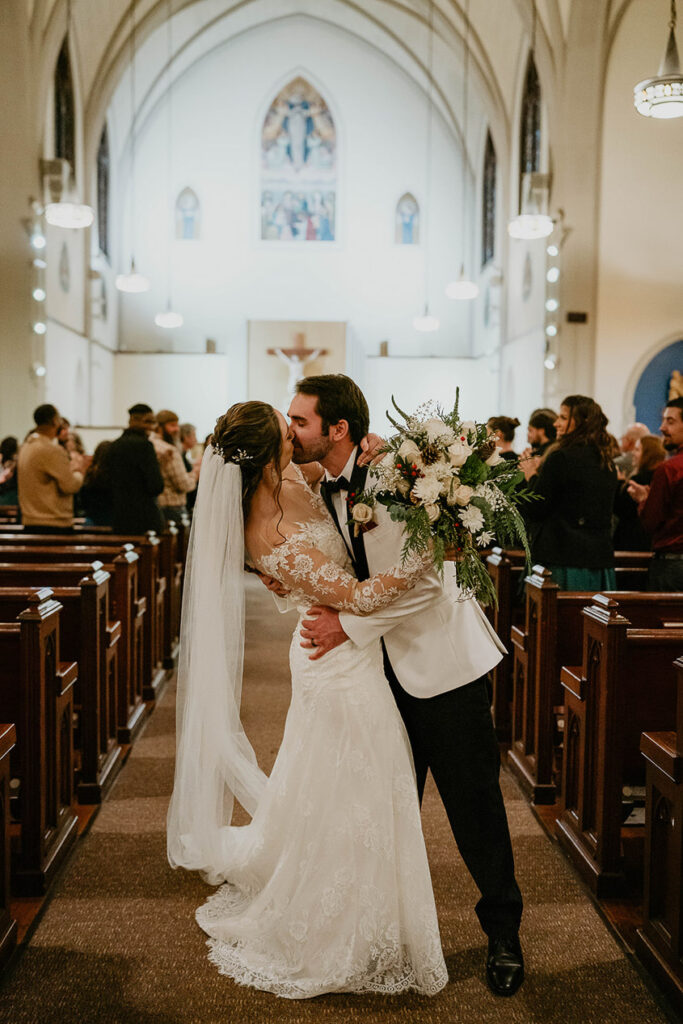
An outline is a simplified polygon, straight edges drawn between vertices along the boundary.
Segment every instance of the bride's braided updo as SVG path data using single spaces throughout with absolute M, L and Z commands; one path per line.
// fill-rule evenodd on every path
M 272 464 L 278 480 L 276 498 L 282 482 L 280 463 L 282 452 L 282 435 L 279 421 L 272 406 L 262 401 L 248 401 L 235 404 L 222 416 L 218 418 L 210 442 L 226 463 L 230 462 L 240 466 L 242 478 L 242 501 L 244 518 L 247 519 L 252 498 L 268 464 Z

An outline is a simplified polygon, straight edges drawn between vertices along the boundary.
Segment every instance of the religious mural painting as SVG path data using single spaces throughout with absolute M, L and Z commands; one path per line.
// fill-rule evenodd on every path
M 336 236 L 337 170 L 337 141 L 335 124 L 325 101 L 315 88 L 302 77 L 297 77 L 281 90 L 271 105 L 264 122 L 261 139 L 261 239 L 268 241 L 307 242 L 334 241 Z
M 181 191 L 176 200 L 175 215 L 175 238 L 182 240 L 197 240 L 200 236 L 200 203 L 196 194 L 191 188 L 187 187 Z
M 420 214 L 419 205 L 415 197 L 410 193 L 406 193 L 399 198 L 396 208 L 395 221 L 395 243 L 403 245 L 415 245 L 419 243 Z

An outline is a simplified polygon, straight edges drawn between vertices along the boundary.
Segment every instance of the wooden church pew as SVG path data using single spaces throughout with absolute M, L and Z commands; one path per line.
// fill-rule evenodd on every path
M 671 663 L 683 650 L 683 628 L 633 628 L 608 595 L 596 595 L 582 614 L 584 622 L 582 664 L 578 667 L 564 666 L 561 675 L 566 707 L 561 813 L 557 820 L 558 838 L 591 889 L 601 898 L 624 889 L 625 877 L 622 856 L 622 792 L 624 784 L 643 785 L 645 772 L 639 748 L 642 731 L 674 729 L 676 710 L 676 685 Z
M 75 582 L 74 586 L 53 588 L 53 596 L 62 606 L 60 618 L 60 640 L 62 655 L 79 663 L 78 679 L 74 691 L 74 718 L 75 783 L 78 799 L 82 804 L 99 803 L 121 768 L 123 751 L 117 739 L 118 723 L 117 713 L 119 669 L 118 652 L 121 630 L 120 621 L 109 619 L 108 602 L 109 574 L 95 564 L 91 573 Z M 0 621 L 12 622 L 24 607 L 44 576 L 42 570 L 33 574 L 36 582 L 7 588 L 1 585 L 2 575 L 0 570 Z M 25 566 L 30 572 L 35 567 Z
M 10 541 L 5 533 L 0 537 L 3 546 L 64 548 L 64 561 L 91 561 L 95 559 L 108 565 L 112 560 L 110 554 L 113 550 L 119 552 L 126 544 L 131 546 L 125 550 L 135 550 L 139 556 L 138 571 L 138 594 L 145 599 L 146 612 L 143 623 L 142 699 L 153 702 L 166 679 L 166 671 L 163 667 L 166 601 L 166 578 L 160 570 L 160 541 L 156 535 L 132 538 L 111 534 L 91 535 L 78 533 L 76 541 L 74 534 L 54 535 L 34 535 L 23 533 L 13 536 Z
M 16 730 L 14 724 L 0 724 L 0 970 L 6 964 L 16 945 L 17 937 L 17 924 L 10 914 L 10 803 L 9 799 L 11 774 L 10 769 L 10 755 L 16 743 Z
M 486 559 L 486 567 L 496 592 L 496 602 L 486 609 L 486 613 L 495 631 L 509 651 L 494 668 L 490 674 L 492 686 L 492 714 L 499 742 L 509 742 L 511 734 L 512 672 L 512 658 L 509 649 L 509 642 L 512 626 L 518 622 L 522 613 L 522 606 L 518 598 L 521 580 L 526 570 L 524 550 L 505 550 L 495 546 Z
M 577 664 L 581 657 L 583 630 L 583 608 L 591 603 L 593 592 L 561 591 L 553 581 L 549 571 L 538 565 L 525 581 L 525 623 L 512 628 L 513 666 L 513 695 L 512 740 L 507 762 L 535 804 L 553 803 L 557 795 L 555 761 L 558 753 L 555 740 L 555 709 L 564 703 L 564 693 L 560 680 L 561 666 Z M 616 591 L 609 594 L 634 626 L 660 628 L 668 623 L 679 622 L 683 627 L 683 593 L 652 593 L 632 591 Z
M 48 590 L 35 592 L 28 600 L 26 608 L 14 623 L 0 623 L 0 720 L 15 722 L 16 744 L 10 754 L 11 775 L 20 781 L 18 804 L 19 820 L 12 837 L 12 888 L 18 895 L 33 895 L 45 892 L 77 837 L 77 818 L 73 809 L 73 762 L 72 739 L 73 691 L 77 676 L 77 663 L 60 661 L 59 618 L 61 607 Z
M 102 568 L 110 574 L 110 601 L 111 617 L 121 623 L 121 636 L 118 654 L 119 662 L 117 677 L 117 726 L 119 743 L 130 743 L 140 728 L 148 710 L 143 699 L 144 680 L 144 640 L 151 640 L 150 634 L 144 634 L 144 621 L 147 605 L 146 599 L 138 594 L 140 556 L 129 543 L 118 547 L 87 548 L 86 554 L 96 559 L 101 553 L 103 560 Z M 68 545 L 42 546 L 35 544 L 20 545 L 16 540 L 13 544 L 0 546 L 0 561 L 10 564 L 31 562 L 42 565 L 61 561 L 72 556 Z M 42 581 L 33 579 L 31 585 L 40 586 Z M 81 559 L 84 554 L 79 547 L 76 557 Z
M 646 829 L 644 885 L 644 922 L 636 937 L 636 953 L 658 980 L 683 1016 L 683 658 L 674 662 L 677 675 L 677 711 L 675 731 L 644 733 L 641 738 L 641 751 L 646 763 Z

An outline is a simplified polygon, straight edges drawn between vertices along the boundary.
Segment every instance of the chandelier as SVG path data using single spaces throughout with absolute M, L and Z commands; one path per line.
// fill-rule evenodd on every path
M 638 83 L 634 88 L 634 104 L 637 112 L 644 116 L 661 119 L 683 117 L 683 80 L 675 36 L 676 18 L 676 7 L 675 0 L 671 0 L 668 43 L 657 76 Z

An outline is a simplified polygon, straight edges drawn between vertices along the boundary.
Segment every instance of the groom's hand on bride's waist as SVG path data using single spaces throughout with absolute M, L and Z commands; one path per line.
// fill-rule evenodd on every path
M 254 571 L 266 588 L 277 595 L 278 597 L 287 598 L 291 591 L 278 580 L 255 570 L 249 570 Z
M 322 606 L 314 606 L 309 609 L 307 616 L 302 623 L 300 633 L 302 640 L 300 646 L 312 650 L 309 660 L 315 660 L 321 657 L 336 647 L 347 641 L 348 637 L 340 625 L 338 612 L 328 607 Z

